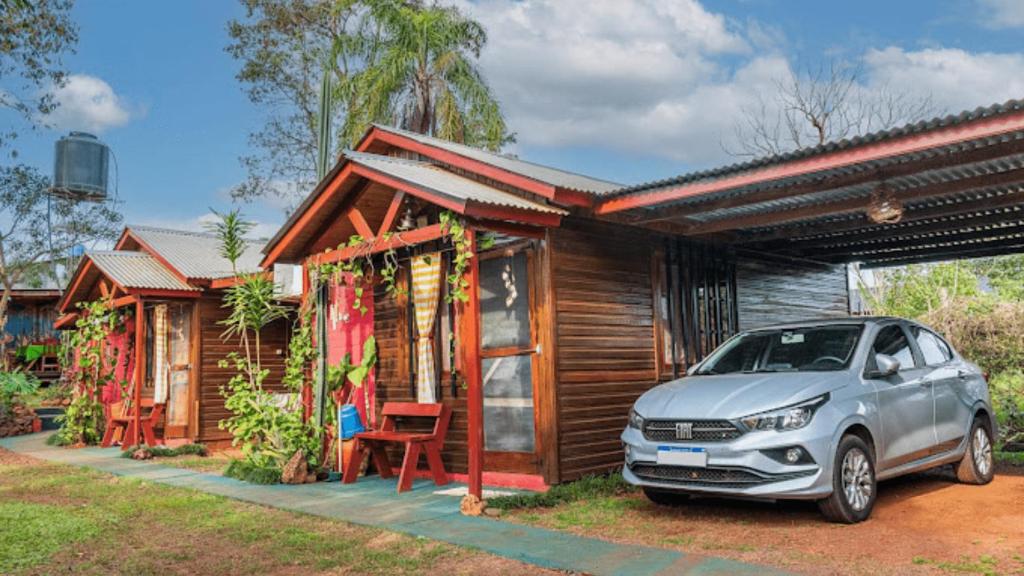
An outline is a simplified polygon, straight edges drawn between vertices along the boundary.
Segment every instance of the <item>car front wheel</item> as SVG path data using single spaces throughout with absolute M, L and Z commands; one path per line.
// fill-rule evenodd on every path
M 968 484 L 983 485 L 992 481 L 994 474 L 994 463 L 991 439 L 988 429 L 980 419 L 975 419 L 972 426 L 967 449 L 963 458 L 956 466 L 956 474 L 959 481 Z
M 860 437 L 849 435 L 842 438 L 836 451 L 833 469 L 833 493 L 827 498 L 819 501 L 819 509 L 830 521 L 851 524 L 866 520 L 870 515 L 875 502 L 877 490 L 877 482 L 875 477 L 873 457 L 869 447 Z

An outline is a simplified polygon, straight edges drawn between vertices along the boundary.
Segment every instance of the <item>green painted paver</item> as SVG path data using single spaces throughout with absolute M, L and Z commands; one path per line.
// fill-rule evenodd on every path
M 173 486 L 189 488 L 234 499 L 443 541 L 548 568 L 608 576 L 682 575 L 702 576 L 725 575 L 782 574 L 775 570 L 734 561 L 658 548 L 616 543 L 492 519 L 462 516 L 459 512 L 459 498 L 435 494 L 432 481 L 416 480 L 412 491 L 399 495 L 395 493 L 395 480 L 384 480 L 374 477 L 360 479 L 356 484 L 321 483 L 296 486 L 276 485 L 264 486 L 250 484 L 218 475 L 165 466 L 151 461 L 137 461 L 121 458 L 119 449 L 85 448 L 76 450 L 47 446 L 45 440 L 48 433 L 0 439 L 0 446 L 29 456 Z

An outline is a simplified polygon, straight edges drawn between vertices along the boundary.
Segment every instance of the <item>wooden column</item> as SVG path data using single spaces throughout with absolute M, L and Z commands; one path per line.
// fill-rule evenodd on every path
M 136 300 L 135 309 L 135 384 L 133 389 L 132 410 L 133 425 L 131 437 L 126 439 L 125 446 L 136 445 L 140 443 L 141 435 L 141 406 L 142 390 L 145 371 L 145 326 L 144 305 L 141 297 Z
M 483 388 L 480 347 L 479 265 L 476 250 L 476 231 L 469 229 L 466 233 L 472 253 L 463 276 L 468 282 L 468 301 L 459 304 L 459 334 L 461 353 L 463 361 L 463 373 L 467 387 L 468 476 L 469 493 L 482 499 L 482 476 L 484 461 L 483 442 L 484 438 L 483 421 Z

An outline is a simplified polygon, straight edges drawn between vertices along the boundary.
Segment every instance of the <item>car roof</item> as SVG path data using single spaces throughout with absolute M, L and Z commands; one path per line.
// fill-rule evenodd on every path
M 893 322 L 897 322 L 913 323 L 913 321 L 898 317 L 890 316 L 849 316 L 838 318 L 827 318 L 766 326 L 746 330 L 747 332 L 768 331 L 784 329 L 794 329 L 815 327 L 830 326 L 879 324 Z

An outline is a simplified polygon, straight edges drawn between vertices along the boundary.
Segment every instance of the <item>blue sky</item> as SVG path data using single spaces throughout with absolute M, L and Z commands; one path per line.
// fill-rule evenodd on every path
M 675 0 L 671 2 L 456 0 L 489 28 L 491 40 L 480 64 L 503 104 L 519 141 L 511 150 L 527 159 L 631 184 L 737 160 L 721 150 L 739 113 L 781 73 L 838 57 L 862 65 L 864 90 L 879 86 L 932 97 L 938 110 L 955 111 L 1024 95 L 1024 3 L 1011 0 L 970 0 L 826 2 L 806 0 Z M 18 140 L 22 160 L 49 172 L 54 140 L 72 127 L 95 129 L 114 150 L 119 168 L 118 189 L 129 222 L 194 228 L 208 208 L 229 208 L 228 190 L 245 177 L 237 158 L 247 151 L 247 134 L 259 126 L 262 112 L 249 103 L 235 77 L 239 65 L 225 53 L 227 20 L 243 16 L 241 5 L 231 0 L 190 0 L 158 2 L 80 0 L 72 13 L 81 30 L 77 53 L 66 59 L 68 71 L 81 77 L 82 94 L 72 95 L 57 129 L 25 134 Z M 263 203 L 243 208 L 268 234 L 284 217 L 278 207 Z

